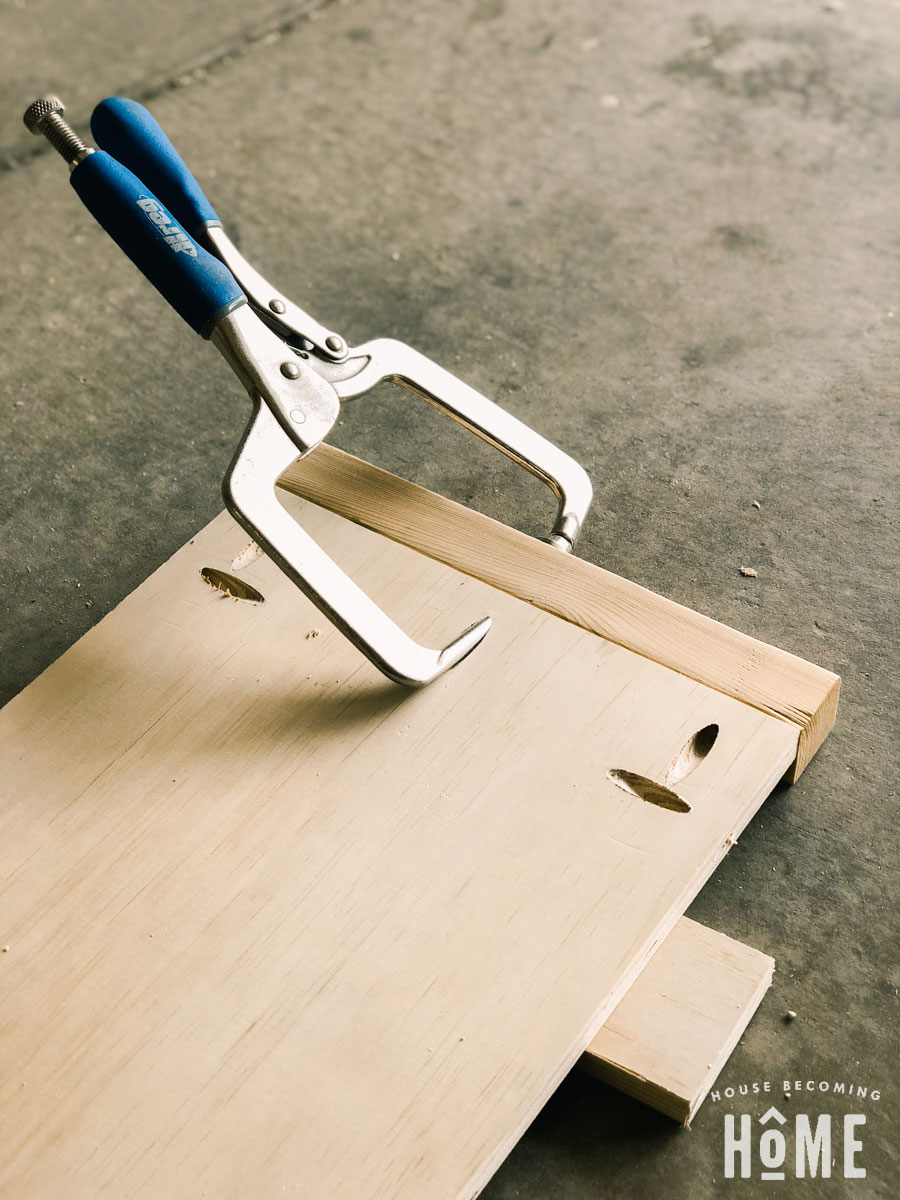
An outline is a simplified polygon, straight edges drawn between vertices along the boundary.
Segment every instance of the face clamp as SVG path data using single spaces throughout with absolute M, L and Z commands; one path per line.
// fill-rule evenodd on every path
M 420 688 L 458 663 L 476 647 L 490 628 L 490 617 L 477 621 L 442 649 L 429 649 L 413 641 L 338 567 L 277 500 L 276 483 L 293 461 L 314 451 L 333 426 L 343 399 L 360 396 L 387 379 L 424 399 L 537 475 L 558 497 L 558 514 L 547 541 L 565 552 L 571 551 L 593 496 L 589 477 L 575 460 L 501 408 L 417 351 L 393 339 L 377 339 L 355 348 L 281 295 L 240 255 L 196 181 L 150 113 L 136 102 L 115 98 L 97 105 L 90 124 L 102 151 L 86 146 L 63 121 L 61 102 L 53 96 L 33 103 L 24 118 L 31 131 L 45 134 L 70 165 L 72 186 L 93 215 L 193 329 L 214 342 L 251 396 L 253 413 L 222 485 L 227 510 L 325 616 L 335 624 L 383 674 L 399 684 Z
M 566 551 L 571 549 L 593 495 L 587 475 L 575 461 L 494 403 L 412 348 L 391 339 L 378 339 L 349 350 L 341 363 L 319 356 L 313 348 L 301 356 L 287 352 L 285 342 L 243 305 L 222 319 L 210 336 L 250 393 L 254 412 L 222 485 L 228 511 L 302 591 L 387 678 L 410 687 L 423 686 L 459 662 L 475 648 L 490 628 L 489 616 L 471 626 L 441 650 L 428 649 L 413 641 L 342 571 L 288 513 L 277 499 L 276 482 L 297 457 L 310 453 L 327 434 L 338 415 L 340 400 L 365 394 L 384 379 L 395 382 L 428 401 L 532 471 L 552 488 L 559 501 L 559 513 L 548 541 Z

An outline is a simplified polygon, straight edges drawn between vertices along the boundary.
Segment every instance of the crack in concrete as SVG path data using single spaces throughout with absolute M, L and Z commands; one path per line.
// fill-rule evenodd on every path
M 161 73 L 116 89 L 115 94 L 124 95 L 145 104 L 165 93 L 187 87 L 230 65 L 235 61 L 275 43 L 305 22 L 313 20 L 325 10 L 342 0 L 302 0 L 267 20 L 247 28 L 237 37 L 213 47 L 170 73 Z M 51 147 L 43 137 L 33 137 L 30 142 L 16 143 L 0 150 L 0 173 L 11 171 L 27 165 L 49 151 Z M 76 129 L 88 127 L 90 118 L 67 112 L 66 117 Z

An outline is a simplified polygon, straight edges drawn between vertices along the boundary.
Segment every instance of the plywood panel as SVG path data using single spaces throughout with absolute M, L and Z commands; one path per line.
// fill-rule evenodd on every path
M 0 1120 L 4 1134 L 0 1190 L 16 1200 L 252 1196 L 451 1198 L 475 1195 L 591 1039 L 756 808 L 795 757 L 798 728 L 294 499 L 305 524 L 411 633 L 436 644 L 487 611 L 496 624 L 479 650 L 447 676 L 416 694 L 388 685 L 267 561 L 246 572 L 267 599 L 259 606 L 224 599 L 198 578 L 201 566 L 226 567 L 246 538 L 222 515 L 0 713 L 0 944 Z M 721 729 L 712 751 L 678 786 L 691 812 L 668 812 L 623 791 L 606 777 L 614 767 L 661 779 L 684 741 L 711 722 Z

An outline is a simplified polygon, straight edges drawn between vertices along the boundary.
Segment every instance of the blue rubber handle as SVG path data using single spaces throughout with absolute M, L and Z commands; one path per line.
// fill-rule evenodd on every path
M 117 244 L 196 332 L 207 338 L 221 318 L 247 300 L 235 279 L 224 265 L 192 240 L 179 226 L 168 211 L 135 175 L 109 154 L 101 151 L 87 155 L 72 171 L 70 178 L 73 187 L 87 208 Z
M 98 103 L 91 117 L 91 132 L 97 144 L 144 181 L 193 237 L 201 237 L 204 226 L 210 222 L 219 223 L 217 215 L 195 179 L 156 120 L 144 106 L 132 100 L 121 98 L 111 98 Z

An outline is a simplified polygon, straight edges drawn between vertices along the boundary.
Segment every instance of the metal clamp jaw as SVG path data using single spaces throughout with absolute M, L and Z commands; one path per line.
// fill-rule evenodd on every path
M 362 395 L 383 380 L 393 380 L 421 396 L 527 468 L 548 484 L 559 499 L 559 511 L 549 542 L 570 551 L 593 496 L 590 480 L 580 465 L 516 418 L 410 347 L 390 339 L 379 339 L 350 350 L 342 362 L 321 358 L 313 351 L 292 351 L 246 304 L 225 315 L 210 336 L 246 387 L 253 403 L 253 415 L 223 482 L 223 496 L 229 512 L 301 590 L 384 675 L 400 684 L 420 688 L 459 662 L 477 646 L 492 625 L 489 616 L 471 626 L 441 650 L 428 649 L 413 641 L 344 573 L 286 511 L 277 499 L 276 481 L 298 456 L 310 453 L 328 433 L 338 415 L 340 399 Z
M 410 346 L 393 339 L 376 339 L 350 350 L 344 363 L 329 363 L 309 357 L 313 368 L 332 383 L 341 399 L 361 396 L 383 381 L 397 383 L 435 407 L 533 473 L 552 490 L 558 501 L 557 517 L 546 541 L 567 552 L 572 550 L 593 497 L 592 485 L 586 472 L 577 461 L 504 409 Z

